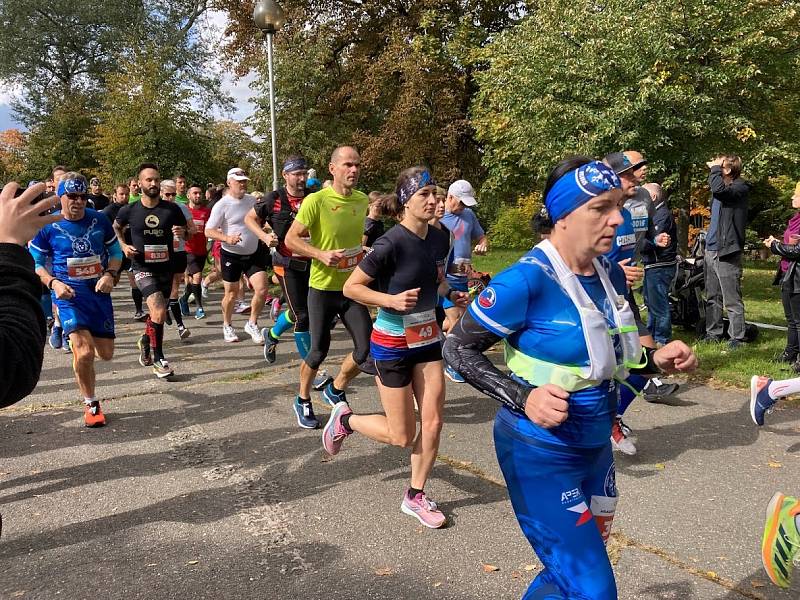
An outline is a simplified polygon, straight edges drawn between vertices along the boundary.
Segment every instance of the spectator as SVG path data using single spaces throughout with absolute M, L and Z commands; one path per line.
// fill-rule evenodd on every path
M 654 212 L 651 226 L 652 235 L 645 236 L 642 249 L 642 260 L 644 267 L 644 286 L 645 302 L 648 308 L 648 329 L 652 334 L 656 344 L 660 347 L 668 343 L 671 337 L 671 316 L 668 298 L 669 289 L 675 276 L 677 267 L 677 227 L 663 190 L 659 184 L 648 183 L 643 186 L 649 193 L 654 202 Z
M 100 181 L 97 177 L 93 177 L 89 182 L 90 192 L 87 196 L 87 204 L 91 203 L 89 206 L 94 209 L 100 211 L 104 210 L 110 203 L 109 198 L 103 193 Z
M 706 239 L 706 249 L 704 262 L 706 295 L 706 342 L 721 342 L 724 335 L 723 304 L 727 311 L 729 322 L 729 347 L 734 349 L 745 343 L 745 329 L 744 306 L 741 293 L 742 255 L 744 247 L 749 195 L 751 185 L 741 178 L 742 159 L 735 155 L 718 156 L 706 165 L 710 168 L 709 185 L 712 194 L 711 207 L 711 219 Z
M 312 168 L 308 170 L 308 177 L 306 181 L 305 189 L 307 194 L 308 194 L 321 190 L 321 183 L 317 176 L 316 170 Z
M 775 284 L 780 282 L 782 299 L 784 311 L 787 322 L 787 340 L 785 349 L 778 360 L 782 362 L 794 363 L 793 370 L 800 373 L 800 361 L 797 360 L 800 353 L 800 273 L 797 268 L 797 262 L 800 258 L 800 191 L 800 183 L 798 183 L 791 199 L 792 208 L 799 210 L 790 219 L 781 241 L 771 236 L 763 242 L 773 253 L 781 257 Z
M 36 184 L 17 196 L 19 186 L 15 183 L 8 183 L 0 192 L 0 355 L 3 359 L 0 363 L 0 379 L 3 383 L 0 393 L 0 408 L 15 403 L 29 394 L 38 382 L 41 370 L 46 333 L 45 317 L 40 304 L 41 282 L 34 271 L 32 258 L 26 249 L 26 245 L 42 227 L 61 218 L 60 213 L 41 215 L 55 207 L 59 199 L 54 195 L 35 203 L 47 189 L 44 183 Z

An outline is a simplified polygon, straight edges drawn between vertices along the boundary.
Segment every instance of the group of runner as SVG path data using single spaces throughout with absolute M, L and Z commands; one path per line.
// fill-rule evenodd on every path
M 332 410 L 322 431 L 322 446 L 331 455 L 339 454 L 347 437 L 357 432 L 377 442 L 410 448 L 410 478 L 401 500 L 401 510 L 429 528 L 442 527 L 448 520 L 424 489 L 439 449 L 446 378 L 467 382 L 503 404 L 493 428 L 497 455 L 520 526 L 545 566 L 524 598 L 616 598 L 616 586 L 605 548 L 617 501 L 612 448 L 629 388 L 631 401 L 658 374 L 692 370 L 698 361 L 690 348 L 678 340 L 657 348 L 639 319 L 630 289 L 637 276 L 615 249 L 636 242 L 625 238 L 626 202 L 637 195 L 640 182 L 629 176 L 643 167 L 641 155 L 620 152 L 602 162 L 576 156 L 557 165 L 546 184 L 544 201 L 550 221 L 550 236 L 498 276 L 471 302 L 466 283 L 473 253 L 486 253 L 489 242 L 473 211 L 475 192 L 467 181 L 455 181 L 445 193 L 425 167 L 412 167 L 399 174 L 393 193 L 371 198 L 357 189 L 362 162 L 356 149 L 344 146 L 333 151 L 329 165 L 332 181 L 318 192 L 304 194 L 308 166 L 302 156 L 290 156 L 283 163 L 284 187 L 259 199 L 247 193 L 248 175 L 238 167 L 228 171 L 226 193 L 209 209 L 198 186 L 184 187 L 186 203 L 178 202 L 178 182 L 162 181 L 156 164 L 141 164 L 135 187 L 120 185 L 103 213 L 86 207 L 87 181 L 78 173 L 60 173 L 57 188 L 63 219 L 44 228 L 30 245 L 41 281 L 50 289 L 62 332 L 68 339 L 88 427 L 106 423 L 94 389 L 94 356 L 110 360 L 114 350 L 114 317 L 109 293 L 126 267 L 139 296 L 146 329 L 138 341 L 140 363 L 164 379 L 175 373 L 164 353 L 164 328 L 171 313 L 182 340 L 190 335 L 182 320 L 194 300 L 196 319 L 204 318 L 204 272 L 211 239 L 219 249 L 214 262 L 224 287 L 222 306 L 224 342 L 239 341 L 231 319 L 243 285 L 254 291 L 245 331 L 274 364 L 282 336 L 291 329 L 301 364 L 293 410 L 300 428 L 319 429 L 310 395 L 315 388 Z M 384 413 L 367 415 L 350 408 L 347 386 L 361 372 L 374 375 Z M 332 327 L 337 320 L 344 324 L 353 346 L 334 378 L 321 370 L 330 349 Z M 272 327 L 259 327 L 272 268 L 288 308 L 276 315 Z M 504 343 L 509 374 L 500 371 L 483 353 L 498 342 Z M 397 221 L 387 232 L 371 238 L 367 215 Z M 777 512 L 795 510 L 780 498 Z M 374 324 L 368 306 L 379 307 Z M 770 386 L 754 387 L 754 398 Z

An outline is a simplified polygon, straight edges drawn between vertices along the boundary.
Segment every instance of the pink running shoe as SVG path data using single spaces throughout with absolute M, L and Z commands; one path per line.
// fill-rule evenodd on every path
M 353 413 L 347 402 L 342 401 L 335 404 L 332 410 L 328 421 L 323 429 L 322 436 L 323 447 L 328 454 L 333 456 L 339 453 L 344 439 L 350 434 L 344 427 L 341 422 L 344 415 Z
M 428 499 L 424 492 L 419 492 L 412 500 L 408 496 L 408 488 L 406 488 L 401 505 L 401 511 L 406 514 L 415 517 L 423 525 L 429 528 L 440 528 L 444 526 L 447 520 L 443 513 L 439 510 L 435 502 Z

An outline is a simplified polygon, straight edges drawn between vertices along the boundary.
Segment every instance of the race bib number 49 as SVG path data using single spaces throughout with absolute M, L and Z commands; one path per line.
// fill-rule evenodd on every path
M 169 252 L 166 244 L 152 245 L 148 244 L 144 246 L 144 260 L 148 263 L 161 263 L 169 261 Z
M 67 258 L 67 264 L 68 276 L 74 280 L 82 280 L 97 279 L 102 273 L 103 269 L 99 256 L 92 256 L 81 258 Z
M 435 311 L 433 310 L 403 316 L 403 322 L 407 346 L 410 348 L 417 348 L 433 344 L 439 342 L 440 331 L 436 320 Z

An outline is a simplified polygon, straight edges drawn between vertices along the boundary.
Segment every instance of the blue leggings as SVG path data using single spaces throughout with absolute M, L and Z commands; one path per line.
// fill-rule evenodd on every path
M 494 438 L 497 457 L 506 482 L 515 513 L 523 532 L 545 568 L 533 581 L 522 600 L 616 600 L 617 592 L 612 568 L 604 545 L 612 524 L 617 499 L 614 464 L 610 444 L 597 448 L 559 447 L 538 440 L 528 433 L 534 425 L 525 417 L 504 407 L 498 412 L 494 427 Z

